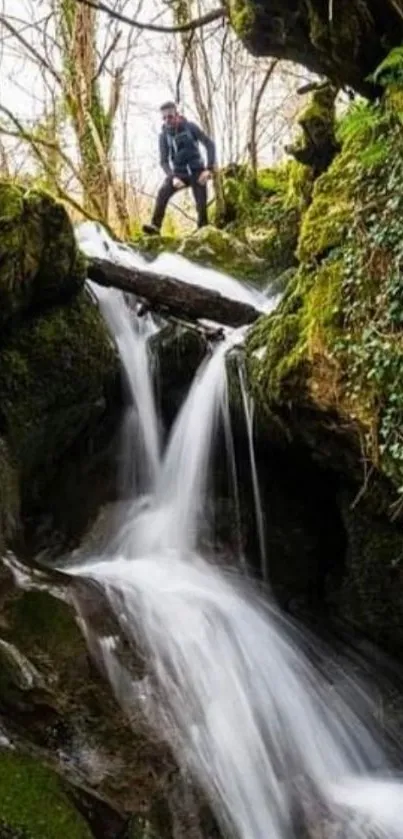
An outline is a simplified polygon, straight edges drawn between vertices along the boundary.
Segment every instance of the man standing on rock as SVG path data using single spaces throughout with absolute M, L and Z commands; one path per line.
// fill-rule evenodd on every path
M 161 108 L 163 123 L 162 130 L 159 137 L 160 163 L 167 177 L 159 189 L 151 223 L 143 226 L 144 233 L 159 235 L 168 202 L 174 193 L 184 188 L 191 188 L 194 196 L 197 212 L 197 221 L 199 229 L 208 224 L 207 213 L 207 183 L 215 167 L 216 159 L 216 151 L 214 142 L 194 123 L 187 120 L 179 113 L 174 102 L 166 102 Z M 205 147 L 207 155 L 207 164 L 203 160 L 199 146 L 200 142 Z

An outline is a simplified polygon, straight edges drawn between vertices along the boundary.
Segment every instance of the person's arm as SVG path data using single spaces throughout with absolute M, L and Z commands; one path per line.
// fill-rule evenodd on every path
M 211 171 L 215 169 L 216 163 L 216 147 L 214 142 L 197 124 L 193 123 L 189 123 L 189 127 L 193 134 L 196 140 L 202 144 L 205 148 L 207 153 L 207 164 L 206 168 Z
M 159 143 L 160 163 L 161 167 L 167 176 L 173 175 L 172 174 L 169 157 L 169 147 L 167 139 L 165 132 L 162 131 L 159 136 Z

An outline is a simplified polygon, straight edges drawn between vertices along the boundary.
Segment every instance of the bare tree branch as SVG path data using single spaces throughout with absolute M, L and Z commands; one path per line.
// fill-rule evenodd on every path
M 115 49 L 121 37 L 122 32 L 118 31 L 107 49 L 100 62 L 99 66 L 95 75 L 93 79 L 93 83 L 98 80 L 101 75 L 110 56 Z
M 39 66 L 41 66 L 47 70 L 60 85 L 62 83 L 59 75 L 56 71 L 54 67 L 49 64 L 44 58 L 21 34 L 3 15 L 0 15 L 0 25 L 6 29 L 23 45 L 26 50 L 35 60 Z
M 142 23 L 117 12 L 105 4 L 96 0 L 75 0 L 77 2 L 108 14 L 113 18 L 136 28 L 155 32 L 175 34 L 173 33 L 189 32 L 200 28 L 216 20 L 220 19 L 225 20 L 228 16 L 228 10 L 223 6 L 211 11 L 200 17 L 183 24 L 171 26 L 165 26 L 149 23 Z
M 52 174 L 48 169 L 47 162 L 40 148 L 40 144 L 31 136 L 27 135 L 23 126 L 15 116 L 2 105 L 1 110 L 7 114 L 16 126 L 22 139 L 28 140 L 35 156 L 42 166 L 44 171 L 47 171 Z M 59 198 L 72 207 L 78 212 L 89 220 L 101 222 L 106 228 L 107 226 L 103 219 L 97 217 L 91 213 L 70 195 L 66 192 L 60 184 L 54 181 L 54 186 Z
M 257 173 L 258 159 L 257 127 L 259 110 L 265 90 L 269 82 L 278 63 L 278 59 L 273 59 L 267 69 L 257 93 L 252 110 L 250 132 L 250 151 L 251 163 L 255 176 Z

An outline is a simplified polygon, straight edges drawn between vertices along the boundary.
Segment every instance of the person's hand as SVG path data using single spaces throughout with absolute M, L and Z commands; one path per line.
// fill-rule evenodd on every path
M 172 182 L 174 188 L 176 189 L 180 189 L 184 187 L 185 185 L 183 181 L 179 178 L 177 177 L 173 177 Z
M 205 185 L 210 178 L 211 176 L 210 170 L 206 169 L 201 172 L 201 173 L 198 179 L 199 186 L 200 185 Z

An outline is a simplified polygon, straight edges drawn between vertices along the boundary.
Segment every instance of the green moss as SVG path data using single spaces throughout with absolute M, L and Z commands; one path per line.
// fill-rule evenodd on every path
M 182 240 L 179 237 L 172 235 L 152 236 L 146 235 L 140 232 L 136 232 L 133 236 L 130 243 L 135 249 L 146 256 L 155 257 L 164 252 L 170 252 L 174 253 L 178 251 Z
M 241 38 L 247 38 L 250 32 L 252 31 L 255 20 L 255 12 L 252 3 L 247 0 L 230 0 L 230 22 L 236 34 Z
M 315 177 L 327 169 L 339 148 L 336 137 L 335 124 L 335 102 L 337 90 L 329 84 L 324 84 L 315 90 L 309 102 L 300 114 L 297 121 L 300 131 L 293 145 L 287 147 L 287 151 L 299 162 L 311 168 Z
M 323 138 L 334 134 L 335 106 L 336 89 L 330 85 L 325 85 L 314 92 L 310 101 L 299 115 L 297 121 L 301 128 L 305 129 L 309 138 L 319 145 Z
M 382 85 L 385 90 L 385 104 L 388 111 L 396 115 L 401 123 L 403 120 L 403 51 L 402 47 L 396 47 L 390 51 L 384 60 L 378 67 L 373 75 L 373 79 L 378 85 Z
M 46 591 L 25 591 L 19 597 L 9 602 L 4 612 L 6 627 L 10 626 L 10 633 L 6 630 L 4 634 L 7 639 L 15 644 L 31 657 L 34 653 L 46 654 L 56 661 L 63 660 L 65 666 L 68 657 L 72 657 L 82 650 L 83 646 L 82 636 L 75 621 L 71 607 L 61 600 L 54 597 Z
M 319 258 L 341 243 L 349 226 L 352 222 L 354 211 L 354 203 L 353 190 L 357 174 L 357 161 L 352 153 L 347 149 L 337 156 L 329 169 L 318 178 L 313 189 L 312 202 L 303 217 L 298 241 L 297 256 L 301 262 L 308 262 Z
M 248 344 L 249 367 L 256 390 L 267 405 L 311 404 L 318 411 L 330 409 L 339 412 L 350 426 L 360 427 L 367 457 L 393 481 L 399 493 L 403 496 L 403 449 L 401 435 L 403 420 L 403 347 L 402 342 L 403 304 L 401 279 L 403 191 L 402 142 L 400 123 L 381 106 L 356 107 L 343 122 L 344 140 L 343 148 L 330 167 L 315 183 L 311 204 L 303 215 L 297 252 L 301 264 L 288 284 L 284 298 L 274 315 L 265 318 L 252 329 Z M 382 153 L 374 153 L 374 137 Z M 396 499 L 396 509 L 402 509 L 402 500 Z
M 72 226 L 65 208 L 44 192 L 28 191 L 12 182 L 2 180 L 0 187 L 0 323 L 5 324 L 18 313 L 44 303 L 61 301 L 76 293 L 83 285 L 85 277 L 84 259 L 78 255 Z
M 285 201 L 285 207 L 296 208 L 300 210 L 306 209 L 312 198 L 312 193 L 315 179 L 313 167 L 299 163 L 297 160 L 293 160 L 288 163 L 287 172 L 287 181 Z
M 0 421 L 11 450 L 27 477 L 35 465 L 40 464 L 43 471 L 49 463 L 57 461 L 88 422 L 90 417 L 103 410 L 105 401 L 105 386 L 117 372 L 117 359 L 100 314 L 87 292 L 83 292 L 68 306 L 53 309 L 27 322 L 13 334 L 0 354 Z
M 262 260 L 260 275 L 265 283 L 296 263 L 295 257 L 301 208 L 304 204 L 302 175 L 299 171 L 300 181 L 299 185 L 294 178 L 296 163 L 291 161 L 274 168 L 268 168 L 258 171 L 256 178 L 247 167 L 228 167 L 223 179 L 227 222 L 227 231 L 232 233 L 237 239 L 246 243 L 252 253 Z M 248 272 L 247 277 L 252 273 Z
M 70 839 L 91 839 L 91 834 L 87 825 L 71 804 L 56 774 L 42 766 L 32 758 L 6 752 L 0 752 L 0 822 L 10 829 L 23 832 L 24 839 L 59 839 L 66 836 Z
M 248 244 L 229 232 L 208 226 L 185 238 L 179 249 L 179 253 L 195 262 L 199 262 L 204 265 L 218 269 L 242 279 L 253 279 L 259 277 L 264 267 L 263 260 L 250 248 Z
M 301 393 L 316 390 L 314 361 L 316 356 L 329 350 L 339 335 L 342 270 L 340 260 L 327 260 L 316 273 L 301 269 L 296 273 L 288 285 L 283 299 L 275 312 L 260 319 L 252 329 L 247 342 L 248 362 L 252 380 L 268 404 L 304 398 Z

